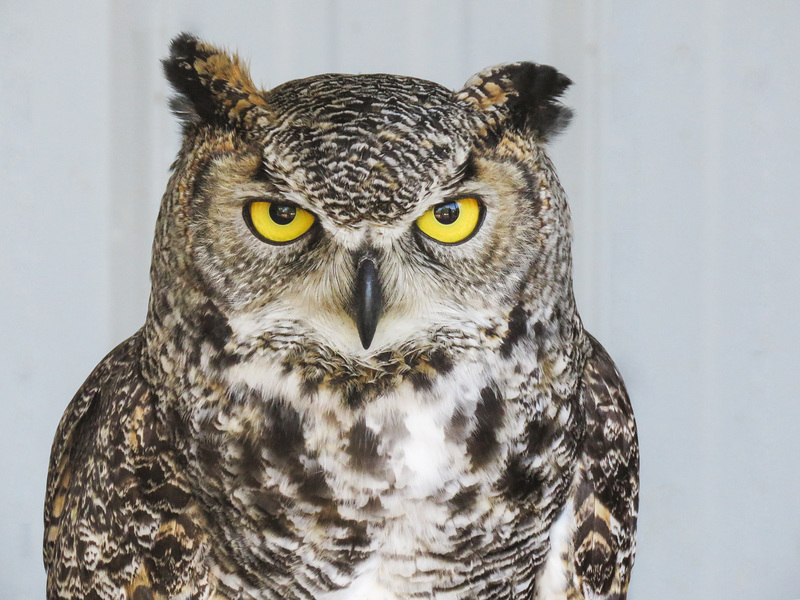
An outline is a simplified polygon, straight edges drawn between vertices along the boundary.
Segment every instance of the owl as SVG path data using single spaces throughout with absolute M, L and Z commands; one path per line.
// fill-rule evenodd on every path
M 191 600 L 624 599 L 634 557 L 638 493 L 638 444 L 631 406 L 621 376 L 599 342 L 584 330 L 573 299 L 570 221 L 565 195 L 544 147 L 572 115 L 558 100 L 571 81 L 551 67 L 523 62 L 485 69 L 455 93 L 429 81 L 392 75 L 323 75 L 292 81 L 265 92 L 254 86 L 241 60 L 185 33 L 174 40 L 163 70 L 177 94 L 172 106 L 183 124 L 183 142 L 157 218 L 151 270 L 152 289 L 145 324 L 99 363 L 67 408 L 53 444 L 45 505 L 44 557 L 48 599 Z

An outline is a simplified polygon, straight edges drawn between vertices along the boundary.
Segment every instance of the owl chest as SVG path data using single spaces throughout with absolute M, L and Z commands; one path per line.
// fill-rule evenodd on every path
M 295 444 L 296 456 L 277 453 L 277 449 L 261 450 L 261 476 L 253 487 L 243 487 L 241 478 L 227 490 L 237 514 L 220 520 L 234 525 L 225 533 L 228 543 L 248 538 L 249 544 L 227 546 L 240 557 L 240 564 L 261 564 L 256 570 L 271 575 L 266 585 L 280 587 L 284 597 L 311 597 L 329 600 L 399 600 L 432 593 L 435 589 L 464 587 L 471 570 L 482 561 L 481 543 L 490 546 L 501 538 L 512 538 L 516 513 L 493 493 L 494 471 L 476 468 L 469 449 L 467 427 L 457 409 L 432 404 L 388 411 L 366 411 L 346 428 L 306 420 L 302 443 Z M 229 573 L 219 576 L 227 587 L 245 590 L 245 574 Z M 276 583 L 276 572 L 286 575 Z M 289 449 L 288 438 L 281 441 Z
M 477 568 L 486 568 L 486 554 L 512 543 L 521 530 L 519 509 L 499 490 L 508 458 L 524 429 L 524 417 L 514 402 L 505 402 L 501 390 L 464 378 L 443 393 L 420 393 L 409 385 L 353 411 L 337 398 L 316 397 L 314 404 L 263 395 L 229 407 L 217 417 L 210 433 L 200 434 L 197 454 L 206 456 L 200 475 L 218 533 L 219 564 L 249 565 L 247 573 L 228 572 L 216 566 L 217 577 L 231 590 L 240 589 L 254 573 L 270 574 L 262 583 L 272 589 L 295 590 L 283 596 L 358 600 L 362 598 L 391 600 L 429 594 L 436 589 L 468 589 L 468 581 Z
M 279 402 L 267 410 L 270 414 L 259 419 L 261 430 L 259 437 L 234 441 L 229 451 L 231 471 L 239 475 L 229 483 L 241 489 L 241 472 L 250 468 L 253 480 L 261 491 L 269 490 L 292 501 L 295 511 L 305 506 L 310 513 L 334 510 L 342 519 L 370 523 L 371 527 L 409 529 L 397 524 L 405 521 L 426 528 L 451 518 L 444 507 L 466 487 L 486 490 L 491 486 L 493 473 L 486 469 L 488 459 L 476 465 L 475 445 L 469 438 L 476 435 L 476 404 L 443 397 L 433 401 L 410 390 L 402 390 L 390 396 L 379 398 L 361 410 L 297 410 L 287 403 Z M 492 424 L 493 457 L 502 461 L 503 445 L 511 435 L 499 417 Z M 241 429 L 252 430 L 252 424 Z

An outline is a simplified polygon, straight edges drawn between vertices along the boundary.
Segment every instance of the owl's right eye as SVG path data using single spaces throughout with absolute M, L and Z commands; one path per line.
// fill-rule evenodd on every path
M 315 217 L 309 212 L 293 204 L 262 201 L 254 201 L 245 205 L 243 212 L 245 220 L 252 232 L 260 239 L 269 243 L 278 245 L 285 244 L 295 241 L 308 232 L 315 221 Z

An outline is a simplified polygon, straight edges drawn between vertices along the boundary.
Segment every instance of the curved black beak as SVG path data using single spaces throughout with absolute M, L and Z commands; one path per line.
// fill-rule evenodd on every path
M 371 258 L 362 258 L 358 264 L 356 276 L 356 287 L 354 295 L 355 319 L 361 343 L 364 349 L 369 348 L 374 336 L 378 322 L 382 313 L 382 297 L 380 284 L 376 266 Z

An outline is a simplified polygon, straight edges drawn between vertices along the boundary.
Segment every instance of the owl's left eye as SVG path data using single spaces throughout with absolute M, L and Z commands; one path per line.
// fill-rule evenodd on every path
M 465 241 L 471 237 L 478 229 L 481 223 L 483 212 L 482 206 L 478 199 L 473 197 L 464 197 L 444 202 L 434 206 L 417 219 L 417 225 L 420 231 L 432 239 L 445 244 L 454 244 Z
M 285 244 L 296 240 L 308 231 L 314 223 L 315 217 L 307 211 L 293 204 L 259 201 L 254 201 L 244 205 L 244 218 L 251 230 L 259 239 L 274 244 Z

